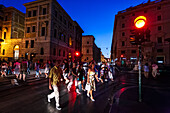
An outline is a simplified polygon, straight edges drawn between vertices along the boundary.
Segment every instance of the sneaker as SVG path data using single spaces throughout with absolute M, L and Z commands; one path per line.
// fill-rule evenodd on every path
M 87 95 L 88 98 L 90 96 L 88 92 Z
M 67 85 L 68 92 L 70 92 L 70 89 Z
M 58 110 L 62 110 L 60 109 L 62 108 L 57 106 L 56 109 Z
M 51 102 L 48 96 L 47 96 L 49 104 Z
M 93 98 L 89 98 L 92 99 L 90 100 L 94 102 L 95 100 Z
M 65 84 L 68 84 L 69 82 L 68 78 L 67 80 L 66 78 Z
M 76 89 L 76 93 L 79 94 L 81 94 L 78 89 Z

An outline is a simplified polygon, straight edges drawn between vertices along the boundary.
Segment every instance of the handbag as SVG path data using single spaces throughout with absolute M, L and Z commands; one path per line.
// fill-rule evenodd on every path
M 85 89 L 88 91 L 90 91 L 91 87 L 89 83 L 86 83 Z

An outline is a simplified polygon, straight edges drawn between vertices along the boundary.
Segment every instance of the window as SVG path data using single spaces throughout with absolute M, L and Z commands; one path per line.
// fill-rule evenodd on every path
M 31 40 L 31 48 L 34 48 L 34 40 Z
M 125 19 L 125 16 L 122 16 L 122 19 Z
M 5 15 L 5 21 L 9 20 L 8 19 L 7 15 L 6 17 Z
M 35 32 L 35 26 L 32 26 L 32 32 Z
M 4 39 L 6 39 L 6 32 L 4 32 Z
M 63 57 L 65 57 L 65 51 L 63 51 Z
M 66 26 L 66 19 L 64 19 L 64 23 Z
M 54 48 L 53 50 L 53 54 L 55 57 L 56 53 L 56 48 Z
M 63 34 L 61 32 L 59 38 L 61 40 L 63 36 Z
M 66 35 L 64 35 L 64 42 L 66 42 Z
M 59 48 L 59 56 L 61 56 L 61 50 Z
M 41 36 L 45 36 L 45 27 L 42 27 L 41 34 Z
M 158 5 L 157 10 L 161 10 L 161 6 L 159 6 Z
M 87 44 L 89 44 L 89 41 L 87 41 Z
M 54 38 L 58 37 L 57 36 L 57 32 L 56 31 L 58 30 L 54 29 Z
M 3 55 L 5 55 L 5 49 L 3 49 Z
M 158 43 L 162 43 L 162 37 L 158 37 L 157 39 Z
M 28 17 L 31 17 L 31 11 L 28 11 Z
M 25 48 L 28 48 L 29 41 L 25 41 Z
M 161 21 L 161 15 L 159 15 L 158 17 L 157 15 L 157 20 L 160 21 Z
M 122 52 L 121 50 L 121 54 L 125 54 L 125 53 L 124 49 Z
M 87 49 L 87 53 L 89 53 L 89 49 Z
M 55 12 L 55 18 L 56 16 L 56 19 L 58 14 L 56 10 Z
M 0 15 L 0 20 L 4 21 L 3 20 L 3 17 L 1 16 Z
M 44 55 L 44 50 L 45 49 L 41 48 L 40 53 L 42 55 Z
M 60 14 L 60 21 L 62 21 L 62 16 Z
M 163 49 L 157 49 L 158 54 L 159 53 L 163 52 Z
M 47 8 L 43 8 L 43 15 L 46 15 L 47 14 L 46 9 Z
M 122 27 L 123 28 L 125 28 L 125 24 L 123 22 Z
M 30 27 L 27 27 L 27 33 L 30 33 Z
M 158 26 L 158 31 L 161 31 L 162 30 L 162 26 Z
M 131 53 L 136 53 L 136 50 L 132 50 Z
M 33 10 L 33 16 L 37 16 L 37 10 Z
M 122 36 L 125 36 L 125 32 L 124 33 L 123 31 Z
M 123 40 L 122 42 L 122 46 L 125 46 L 125 42 Z

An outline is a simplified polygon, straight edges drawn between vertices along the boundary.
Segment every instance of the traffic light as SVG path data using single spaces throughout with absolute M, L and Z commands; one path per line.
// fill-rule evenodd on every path
M 130 39 L 130 43 L 133 45 L 139 45 L 143 42 L 145 41 L 144 36 L 145 33 L 144 30 L 145 25 L 146 21 L 146 17 L 142 16 L 138 16 L 134 21 L 135 26 L 136 28 L 132 30 L 129 31 L 131 32 Z
M 129 38 L 130 43 L 133 45 L 138 45 L 138 39 L 136 37 L 136 31 L 137 33 L 136 29 L 132 29 L 131 31 L 130 29 L 131 34 Z
M 80 52 L 76 51 L 75 54 L 78 58 L 80 56 Z

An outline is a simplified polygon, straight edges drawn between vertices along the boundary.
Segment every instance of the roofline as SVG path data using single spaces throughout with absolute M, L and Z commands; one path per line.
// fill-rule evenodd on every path
M 132 6 L 128 8 L 124 9 L 126 10 L 118 11 L 118 14 L 116 15 L 126 14 L 124 13 L 133 12 L 135 9 L 135 11 L 140 9 L 144 9 L 144 7 L 147 7 L 157 4 L 164 2 L 168 2 L 168 0 L 157 0 L 150 2 L 150 0 L 147 1 L 149 2 L 144 3 L 144 2 L 136 6 L 132 7 Z
M 12 7 L 6 7 L 2 9 L 11 9 L 17 11 L 17 12 L 23 14 L 21 15 L 25 16 L 25 12 L 24 14 L 23 12 L 19 10 L 14 7 L 10 6 Z M 9 10 L 5 11 L 8 12 L 8 11 Z

